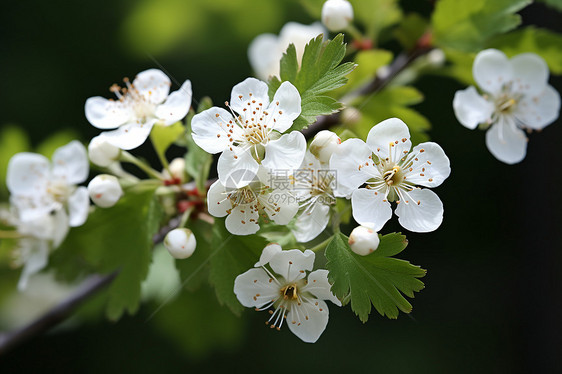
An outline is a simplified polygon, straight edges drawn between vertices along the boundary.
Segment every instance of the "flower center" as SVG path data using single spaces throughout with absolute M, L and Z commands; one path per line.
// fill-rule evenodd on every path
M 382 175 L 385 182 L 388 186 L 397 186 L 403 181 L 404 177 L 402 172 L 400 166 L 394 164 L 391 168 L 390 166 L 392 165 L 388 165 Z
M 253 202 L 256 200 L 256 196 L 252 189 L 248 186 L 240 188 L 228 195 L 233 207 L 242 204 L 248 204 Z
M 297 284 L 295 283 L 293 284 L 287 285 L 280 289 L 281 296 L 286 300 L 297 300 L 298 298 L 298 291 Z
M 128 78 L 124 78 L 123 80 L 127 87 L 121 87 L 115 84 L 110 87 L 110 91 L 114 93 L 121 102 L 131 107 L 134 113 L 138 123 L 143 124 L 147 122 L 148 118 L 154 116 L 155 105 L 151 103 L 137 90 L 133 84 L 131 84 Z
M 71 194 L 71 189 L 69 185 L 62 180 L 57 179 L 48 182 L 47 187 L 47 193 L 52 196 L 53 200 L 61 204 L 66 202 Z

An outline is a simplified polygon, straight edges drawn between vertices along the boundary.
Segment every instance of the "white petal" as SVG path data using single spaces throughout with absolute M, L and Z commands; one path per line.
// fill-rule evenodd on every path
M 373 127 L 369 132 L 366 143 L 375 155 L 382 159 L 390 158 L 391 161 L 397 162 L 406 154 L 410 151 L 411 146 L 410 135 L 408 127 L 404 122 L 397 118 L 391 118 L 381 122 Z
M 368 227 L 378 232 L 391 217 L 392 215 L 390 204 L 386 199 L 385 194 L 380 192 L 363 188 L 361 188 L 353 192 L 351 202 L 352 200 L 352 213 L 354 218 L 360 225 Z
M 365 163 L 372 160 L 368 158 L 372 155 L 372 152 L 362 140 L 353 138 L 343 142 L 340 146 L 340 151 L 332 156 L 330 160 L 330 169 L 336 172 L 336 183 L 335 194 L 339 197 L 347 197 L 351 196 L 352 192 L 358 188 L 369 179 L 373 176 L 369 172 L 368 167 L 363 167 Z M 375 168 L 374 173 L 376 173 Z
M 260 307 L 280 297 L 280 293 L 279 287 L 276 282 L 270 282 L 270 276 L 261 268 L 255 268 L 249 270 L 244 273 L 237 276 L 234 282 L 234 292 L 240 303 L 246 307 Z
M 408 230 L 414 232 L 428 232 L 436 230 L 443 220 L 443 204 L 437 195 L 432 191 L 428 189 L 421 189 L 417 188 L 410 192 L 408 197 L 400 202 L 397 206 L 395 213 L 399 218 L 399 223 Z
M 124 150 L 128 150 L 136 148 L 143 144 L 148 137 L 153 126 L 157 119 L 149 119 L 146 123 L 142 124 L 134 123 L 129 123 L 120 127 L 115 130 L 101 133 L 100 135 L 101 139 L 115 146 Z
M 78 187 L 74 193 L 70 196 L 68 200 L 69 218 L 69 225 L 72 227 L 77 227 L 82 225 L 86 220 L 88 215 L 89 209 L 89 196 L 88 191 L 86 187 Z
M 11 158 L 8 164 L 6 180 L 7 186 L 11 194 L 18 194 L 28 195 L 42 193 L 46 186 L 50 173 L 50 164 L 48 159 L 41 155 L 33 153 L 23 152 L 15 155 Z
M 269 142 L 265 147 L 265 156 L 262 165 L 270 169 L 287 170 L 289 174 L 300 167 L 306 152 L 306 141 L 303 134 L 297 130 L 290 133 L 282 135 L 279 139 Z
M 285 225 L 289 223 L 296 214 L 299 208 L 297 200 L 289 191 L 278 189 L 268 194 L 258 195 L 258 200 L 260 201 L 268 215 L 277 225 Z
M 43 186 L 43 189 L 38 190 L 36 194 L 22 195 L 10 195 L 10 203 L 17 209 L 20 221 L 28 221 L 37 219 L 54 210 L 60 209 L 62 207 L 60 203 L 56 202 L 51 195 L 46 193 L 45 186 Z
M 254 78 L 247 78 L 247 79 L 233 87 L 231 94 L 231 98 L 230 105 L 233 110 L 239 114 L 242 115 L 244 107 L 245 109 L 251 101 L 254 100 L 258 103 L 262 103 L 264 108 L 268 106 L 269 102 L 268 89 L 268 85 L 264 82 Z
M 66 237 L 68 233 L 69 229 L 69 218 L 64 209 L 60 209 L 51 214 L 52 218 L 53 228 L 51 235 L 52 243 L 53 247 L 55 248 L 59 247 Z
M 298 307 L 295 303 L 287 315 L 287 323 L 291 331 L 298 337 L 305 342 L 310 343 L 316 342 L 326 328 L 329 317 L 329 312 L 326 303 L 322 300 L 315 300 L 314 299 L 305 301 Z
M 458 121 L 464 126 L 470 129 L 474 129 L 481 123 L 488 121 L 495 109 L 494 103 L 489 102 L 480 95 L 472 85 L 466 89 L 458 91 L 455 94 L 453 102 L 453 108 Z
M 250 235 L 256 233 L 259 229 L 258 221 L 259 217 L 257 210 L 253 210 L 250 204 L 245 204 L 243 205 L 239 205 L 233 208 L 230 213 L 227 217 L 225 221 L 225 226 L 229 232 L 235 235 Z
M 86 149 L 79 141 L 74 140 L 66 145 L 59 148 L 55 151 L 52 158 L 53 166 L 53 174 L 58 177 L 63 178 L 68 185 L 73 185 L 81 183 L 85 181 L 89 174 L 89 162 Z
M 437 143 L 431 142 L 426 142 L 418 145 L 413 149 L 412 154 L 416 156 L 412 161 L 411 167 L 406 172 L 407 181 L 414 184 L 429 187 L 434 187 L 439 186 L 451 173 L 450 162 L 444 151 Z
M 294 121 L 301 113 L 301 97 L 299 92 L 296 87 L 286 80 L 280 86 L 276 92 L 268 109 L 276 120 L 273 126 L 274 129 L 282 133 L 289 129 L 292 125 Z
M 227 196 L 225 186 L 217 179 L 210 187 L 208 191 L 207 200 L 208 210 L 211 215 L 215 217 L 223 217 L 227 215 L 227 211 L 233 207 L 230 200 Z
M 542 129 L 554 121 L 558 118 L 561 104 L 560 94 L 551 86 L 547 85 L 545 89 L 538 95 L 530 97 L 526 97 L 521 100 L 515 108 L 514 115 L 524 126 L 534 130 Z
M 297 60 L 300 64 L 306 44 L 308 44 L 310 40 L 321 34 L 327 35 L 327 31 L 319 21 L 309 25 L 306 25 L 294 22 L 289 22 L 284 25 L 279 34 L 279 47 L 284 53 L 290 43 L 295 45 Z
M 133 85 L 138 92 L 148 101 L 153 104 L 159 104 L 163 102 L 168 95 L 171 84 L 170 80 L 167 75 L 160 70 L 156 69 L 149 69 L 138 74 L 133 81 Z
M 474 61 L 473 68 L 473 76 L 479 87 L 483 90 L 494 95 L 498 94 L 501 90 L 503 85 L 512 80 L 513 76 L 512 64 L 510 64 L 508 59 L 503 52 L 495 49 L 488 49 L 478 53 Z
M 512 89 L 516 92 L 524 93 L 531 96 L 541 94 L 546 87 L 549 75 L 549 70 L 547 65 L 543 59 L 534 53 L 523 53 L 513 57 L 510 61 L 513 71 L 513 85 Z
M 512 120 L 501 117 L 498 123 L 494 124 L 486 133 L 486 144 L 489 151 L 499 160 L 508 164 L 514 164 L 520 162 L 525 158 L 527 145 L 527 138 L 523 130 L 517 128 Z
M 271 243 L 265 246 L 263 250 L 259 260 L 254 266 L 257 267 L 266 266 L 264 265 L 268 264 L 272 257 L 281 252 L 282 251 L 282 247 L 278 244 L 274 243 Z
M 273 34 L 262 34 L 254 38 L 250 44 L 248 50 L 248 56 L 250 64 L 258 77 L 263 80 L 267 80 L 271 76 L 279 75 L 279 62 L 282 56 L 282 52 L 278 48 L 278 37 Z
M 341 302 L 331 291 L 331 286 L 328 280 L 328 270 L 322 269 L 318 269 L 318 270 L 311 272 L 308 277 L 308 281 L 307 285 L 303 289 L 303 290 L 311 293 L 318 298 L 324 300 L 329 300 L 335 304 L 341 306 Z
M 95 127 L 102 129 L 110 129 L 115 128 L 129 121 L 134 116 L 131 108 L 120 101 L 110 100 L 98 96 L 96 97 L 92 97 L 87 100 L 85 104 L 85 114 L 88 121 Z
M 248 184 L 258 172 L 259 166 L 257 162 L 252 156 L 250 148 L 245 150 L 240 147 L 233 147 L 233 150 L 227 149 L 220 155 L 217 165 L 218 178 L 226 185 L 230 187 L 235 185 L 239 188 Z
M 229 135 L 229 129 L 226 125 L 232 125 L 236 129 L 238 128 L 231 114 L 227 111 L 221 108 L 213 107 L 194 116 L 191 122 L 192 134 L 193 139 L 197 145 L 207 152 L 213 154 L 221 152 L 230 146 Z
M 311 208 L 303 211 L 297 218 L 295 223 L 295 227 L 292 231 L 297 241 L 303 243 L 310 241 L 317 237 L 327 226 L 330 218 L 330 206 L 319 202 L 313 204 Z
M 192 89 L 190 80 L 186 80 L 180 88 L 180 89 L 170 94 L 164 103 L 158 106 L 155 111 L 155 115 L 161 120 L 163 120 L 165 125 L 170 125 L 183 119 L 187 114 L 191 105 L 192 95 Z
M 31 247 L 26 250 L 31 252 L 25 261 L 25 264 L 17 286 L 19 291 L 25 290 L 30 276 L 37 273 L 41 270 L 46 267 L 48 260 L 48 256 L 49 250 L 47 242 L 43 240 L 36 240 L 30 239 L 22 242 Z
M 274 272 L 284 277 L 287 282 L 292 282 L 305 277 L 305 271 L 310 271 L 313 267 L 315 255 L 311 250 L 305 250 L 304 254 L 300 249 L 295 249 L 291 250 L 285 250 L 278 253 L 271 258 L 269 264 Z

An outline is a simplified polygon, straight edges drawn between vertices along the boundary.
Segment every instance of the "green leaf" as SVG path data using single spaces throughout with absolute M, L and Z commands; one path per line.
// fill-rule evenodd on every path
M 437 46 L 471 52 L 475 52 L 483 48 L 488 39 L 498 34 L 504 33 L 513 29 L 521 23 L 521 17 L 515 13 L 532 2 L 529 0 L 496 0 L 492 1 L 484 0 L 461 1 L 455 0 L 439 0 L 436 4 L 432 19 L 434 42 Z
M 185 128 L 181 122 L 177 122 L 169 126 L 159 124 L 154 125 L 150 135 L 151 140 L 156 151 L 158 155 L 161 159 L 165 157 L 165 153 L 170 146 L 182 135 L 185 133 Z
M 297 88 L 301 96 L 302 104 L 301 114 L 293 124 L 291 130 L 301 130 L 316 121 L 317 116 L 335 113 L 342 109 L 342 104 L 324 94 L 342 86 L 348 81 L 346 77 L 356 66 L 352 63 L 340 64 L 345 54 L 346 47 L 343 41 L 343 35 L 339 34 L 332 41 L 322 42 L 322 36 L 313 39 L 306 45 L 299 71 L 294 46 L 291 44 L 281 60 L 281 81 L 275 77 L 269 82 L 269 95 L 272 99 L 282 81 L 289 81 Z
M 214 286 L 217 297 L 221 305 L 227 305 L 237 316 L 244 309 L 237 299 L 234 293 L 234 281 L 237 276 L 252 268 L 259 258 L 263 249 L 267 243 L 264 238 L 256 235 L 238 236 L 230 234 L 224 227 L 224 220 L 215 219 L 215 223 L 213 227 L 213 239 L 212 241 L 213 249 L 210 255 L 210 282 Z
M 412 307 L 402 294 L 413 299 L 414 293 L 424 288 L 424 284 L 417 278 L 424 277 L 426 271 L 403 260 L 389 257 L 398 254 L 406 247 L 407 243 L 405 236 L 395 233 L 381 236 L 381 241 L 377 250 L 366 256 L 359 256 L 352 252 L 348 244 L 348 238 L 342 234 L 335 236 L 328 246 L 325 253 L 328 260 L 326 267 L 329 271 L 329 279 L 332 284 L 332 290 L 338 298 L 344 300 L 349 297 L 352 309 L 359 317 L 361 321 L 366 322 L 371 310 L 371 304 L 382 315 L 391 318 L 397 318 L 400 310 L 406 313 L 411 312 Z
M 352 2 L 354 9 L 354 14 L 357 21 L 365 26 L 367 36 L 376 43 L 382 31 L 387 28 L 399 22 L 402 17 L 402 12 L 397 0 L 354 0 Z
M 59 131 L 54 134 L 49 136 L 38 145 L 35 151 L 36 152 L 45 156 L 50 159 L 56 149 L 67 144 L 71 141 L 76 139 L 80 137 L 77 132 L 70 129 Z
M 403 18 L 399 25 L 393 32 L 394 35 L 402 45 L 404 47 L 407 49 L 412 49 L 416 44 L 421 36 L 427 31 L 428 27 L 428 21 L 417 13 L 411 13 Z
M 141 282 L 147 277 L 149 265 L 152 257 L 153 235 L 159 230 L 159 223 L 162 216 L 161 208 L 154 196 L 155 184 L 150 185 L 138 185 L 128 190 L 114 207 L 105 209 L 99 208 L 89 215 L 87 222 L 82 226 L 72 229 L 61 247 L 54 252 L 51 261 L 54 267 L 67 267 L 82 263 L 81 268 L 87 267 L 101 273 L 109 273 L 118 270 L 118 275 L 109 287 L 107 301 L 106 313 L 109 319 L 117 321 L 125 311 L 131 314 L 135 313 L 138 308 L 141 295 Z
M 500 49 L 510 57 L 521 53 L 532 52 L 541 56 L 547 63 L 552 73 L 557 74 L 562 74 L 562 35 L 543 29 L 538 29 L 531 26 L 511 32 L 507 34 L 499 36 L 492 40 L 489 46 L 495 48 Z
M 195 180 L 198 191 L 204 194 L 206 190 L 205 184 L 208 178 L 213 159 L 211 155 L 198 146 L 194 141 L 191 135 L 191 120 L 193 117 L 193 111 L 188 116 L 186 123 L 187 123 L 186 140 L 188 151 L 185 156 L 186 168 L 187 173 Z M 212 107 L 212 102 L 210 98 L 206 97 L 201 100 L 198 109 L 198 113 L 203 111 Z
M 538 0 L 536 1 L 544 3 L 547 5 L 561 12 L 562 12 L 562 0 Z

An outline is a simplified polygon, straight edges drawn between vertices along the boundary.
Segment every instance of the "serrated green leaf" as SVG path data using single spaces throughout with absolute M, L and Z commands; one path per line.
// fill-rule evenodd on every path
M 395 233 L 382 236 L 378 249 L 370 255 L 360 256 L 352 252 L 348 244 L 348 239 L 344 234 L 335 235 L 325 252 L 328 261 L 326 266 L 329 271 L 329 279 L 332 284 L 332 292 L 341 299 L 350 298 L 352 310 L 359 316 L 361 321 L 366 322 L 371 310 L 371 304 L 382 315 L 391 318 L 397 318 L 400 310 L 408 314 L 412 309 L 412 305 L 402 296 L 414 297 L 414 293 L 423 289 L 424 285 L 419 279 L 425 275 L 426 271 L 406 261 L 394 258 L 388 257 L 399 253 L 406 247 L 407 242 L 404 236 Z
M 155 185 L 138 185 L 133 188 L 129 189 L 114 207 L 105 209 L 97 208 L 88 218 L 87 222 L 82 226 L 72 229 L 63 244 L 53 254 L 51 263 L 56 268 L 73 266 L 77 263 L 82 263 L 81 269 L 85 267 L 100 273 L 110 273 L 118 270 L 119 274 L 109 287 L 107 299 L 106 313 L 109 319 L 117 321 L 125 311 L 131 314 L 135 313 L 139 305 L 141 294 L 141 284 L 147 275 L 152 255 L 151 251 L 153 246 L 152 237 L 157 232 L 162 214 L 160 206 L 154 196 Z
M 296 53 L 296 49 L 294 44 L 290 44 L 283 56 L 280 62 L 280 76 L 283 81 L 294 81 L 296 78 L 298 70 L 298 63 Z
M 217 297 L 221 305 L 226 305 L 238 316 L 244 308 L 237 299 L 233 291 L 235 278 L 239 275 L 253 267 L 258 260 L 264 247 L 267 243 L 264 238 L 257 235 L 239 236 L 230 234 L 224 227 L 224 220 L 215 219 L 215 223 L 213 227 L 213 238 L 212 240 L 213 250 L 210 261 L 210 282 L 214 286 Z
M 432 19 L 434 41 L 435 45 L 470 52 L 475 52 L 483 48 L 486 42 L 493 36 L 513 29 L 521 23 L 521 17 L 515 13 L 532 2 L 529 0 L 497 0 L 493 1 L 481 0 L 464 1 L 452 0 L 440 0 L 436 4 Z
M 531 52 L 535 53 L 544 58 L 552 73 L 557 74 L 562 74 L 562 35 L 550 31 L 545 29 L 538 29 L 531 26 L 511 32 L 507 34 L 498 36 L 491 41 L 488 46 L 502 50 L 507 56 L 512 57 L 518 54 Z

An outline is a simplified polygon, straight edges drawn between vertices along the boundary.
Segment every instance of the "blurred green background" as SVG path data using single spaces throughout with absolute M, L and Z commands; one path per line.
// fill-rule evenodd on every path
M 277 333 L 264 327 L 265 314 L 248 310 L 240 320 L 214 304 L 209 290 L 195 294 L 184 293 L 169 305 L 145 304 L 135 317 L 125 317 L 117 323 L 105 322 L 95 300 L 81 311 L 89 323 L 76 329 L 68 328 L 38 338 L 0 358 L 0 372 L 206 372 L 222 370 L 233 372 L 344 371 L 444 373 L 503 372 L 551 372 L 561 368 L 562 325 L 560 318 L 562 292 L 560 218 L 562 203 L 560 189 L 562 123 L 560 119 L 539 134 L 531 134 L 526 160 L 512 167 L 495 160 L 484 146 L 484 133 L 466 130 L 455 120 L 451 103 L 455 91 L 465 87 L 450 79 L 427 75 L 415 84 L 427 98 L 415 108 L 432 121 L 431 139 L 441 144 L 452 162 L 452 175 L 437 191 L 445 206 L 445 221 L 437 232 L 421 235 L 406 233 L 411 244 L 400 256 L 428 270 L 425 289 L 415 296 L 413 312 L 390 321 L 374 313 L 364 326 L 348 308 L 331 307 L 329 326 L 317 344 L 307 346 L 285 329 Z M 248 43 L 260 32 L 278 33 L 285 21 L 314 22 L 297 0 L 287 1 L 214 0 L 68 1 L 44 1 L 3 2 L 0 14 L 0 125 L 4 131 L 14 125 L 26 132 L 33 148 L 59 129 L 86 142 L 99 131 L 88 124 L 84 116 L 84 102 L 89 96 L 109 96 L 108 86 L 150 67 L 164 69 L 176 84 L 192 79 L 195 100 L 208 94 L 218 104 L 229 98 L 231 87 L 251 74 L 246 54 Z M 522 11 L 523 23 L 559 30 L 561 14 L 538 3 Z M 404 10 L 430 12 L 431 1 L 401 1 Z M 19 272 L 2 270 L 1 291 L 14 286 Z M 385 232 L 402 230 L 395 221 L 384 228 Z M 560 93 L 562 84 L 560 77 L 550 79 Z M 141 147 L 141 155 L 152 156 L 150 148 Z M 4 169 L 8 157 L 1 156 L 0 164 Z M 204 313 L 189 306 L 209 308 Z

